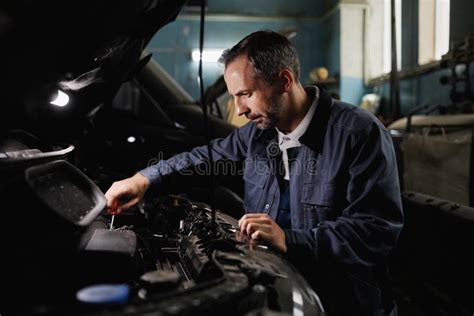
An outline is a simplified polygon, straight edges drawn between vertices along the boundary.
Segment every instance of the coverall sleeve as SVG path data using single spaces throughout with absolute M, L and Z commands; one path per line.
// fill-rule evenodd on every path
M 206 174 L 209 173 L 209 160 L 208 149 L 205 144 L 204 146 L 196 147 L 190 151 L 181 153 L 166 160 L 162 160 L 153 165 L 139 171 L 143 175 L 148 179 L 154 188 L 160 190 L 160 187 L 165 185 L 166 180 L 176 174 L 186 175 L 190 173 L 190 169 L 201 166 L 203 168 L 199 168 L 194 172 Z M 247 151 L 248 142 L 255 130 L 250 123 L 235 130 L 225 138 L 215 139 L 211 141 L 211 147 L 213 159 L 215 161 L 226 159 L 237 161 L 244 159 Z

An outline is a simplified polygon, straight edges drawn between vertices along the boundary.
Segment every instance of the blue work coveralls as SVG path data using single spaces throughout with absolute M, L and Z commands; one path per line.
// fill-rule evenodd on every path
M 403 225 L 403 215 L 396 160 L 393 144 L 389 133 L 376 117 L 365 110 L 331 98 L 327 92 L 320 88 L 320 96 L 314 116 L 308 128 L 300 140 L 303 146 L 291 149 L 290 172 L 290 187 L 291 229 L 285 229 L 287 251 L 285 255 L 302 273 L 313 286 L 329 315 L 389 315 L 394 308 L 386 265 L 387 257 L 395 245 Z M 251 213 L 268 213 L 272 218 L 277 219 L 280 198 L 281 152 L 278 146 L 278 137 L 275 129 L 258 130 L 252 122 L 232 132 L 227 138 L 213 140 L 211 144 L 214 160 L 227 159 L 244 161 L 244 174 L 245 187 L 244 210 Z M 162 186 L 175 173 L 206 162 L 208 155 L 208 147 L 202 146 L 160 162 L 141 171 L 155 186 Z M 316 88 L 306 87 L 307 92 L 314 97 Z

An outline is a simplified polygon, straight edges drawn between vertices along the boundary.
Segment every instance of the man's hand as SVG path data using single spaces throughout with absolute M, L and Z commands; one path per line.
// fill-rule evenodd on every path
M 249 236 L 253 239 L 258 240 L 262 240 L 271 245 L 275 248 L 282 253 L 286 253 L 287 249 L 285 241 L 285 234 L 283 230 L 275 222 L 271 217 L 266 214 L 256 213 L 249 214 L 245 214 L 239 221 L 240 232 Z
M 107 206 L 110 212 L 115 214 L 119 214 L 123 211 L 137 204 L 143 197 L 150 184 L 149 180 L 144 176 L 138 173 L 133 176 L 129 178 L 120 181 L 114 182 L 105 194 L 105 196 L 107 199 Z

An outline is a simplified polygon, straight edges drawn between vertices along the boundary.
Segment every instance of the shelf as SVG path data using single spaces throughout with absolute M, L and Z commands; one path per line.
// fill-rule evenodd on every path
M 329 79 L 316 81 L 311 82 L 311 84 L 320 85 L 330 85 L 337 84 L 340 82 L 335 78 L 327 78 Z

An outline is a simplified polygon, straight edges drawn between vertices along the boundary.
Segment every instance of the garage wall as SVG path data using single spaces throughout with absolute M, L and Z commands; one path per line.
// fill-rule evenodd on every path
M 245 36 L 255 31 L 263 29 L 270 29 L 276 31 L 289 28 L 294 28 L 298 30 L 297 35 L 291 39 L 299 54 L 301 65 L 301 81 L 306 84 L 309 71 L 313 68 L 323 64 L 324 54 L 317 23 L 311 21 L 293 21 L 286 19 L 262 22 L 254 22 L 249 19 L 244 19 L 240 21 L 226 21 L 218 19 L 209 19 L 205 25 L 205 48 L 228 48 L 232 46 Z M 164 27 L 153 39 L 148 46 L 148 50 L 153 53 L 153 57 L 195 98 L 199 98 L 198 71 L 198 63 L 191 60 L 191 50 L 199 48 L 199 21 L 183 18 Z M 205 86 L 212 84 L 221 74 L 223 70 L 217 63 L 204 63 L 203 72 Z
M 322 46 L 323 56 L 321 65 L 328 69 L 330 77 L 339 79 L 341 70 L 341 43 L 340 39 L 341 25 L 341 13 L 338 7 L 336 9 L 326 15 L 326 18 L 321 22 L 320 29 L 321 30 L 323 47 Z M 340 95 L 340 90 L 339 92 L 340 85 L 338 81 L 337 83 L 326 86 L 329 91 L 334 92 Z
M 341 22 L 341 30 L 340 34 L 341 50 L 340 54 L 341 58 L 340 93 L 342 100 L 357 105 L 361 103 L 361 98 L 366 92 L 364 81 L 364 46 L 365 40 L 364 36 L 365 30 L 365 17 L 366 7 L 362 3 L 344 3 L 344 0 L 340 6 Z
M 450 19 L 450 38 L 455 41 L 458 41 L 463 39 L 465 35 L 470 34 L 474 34 L 474 21 L 473 17 L 474 7 L 474 1 L 470 0 L 451 0 Z
M 328 16 L 326 13 L 337 4 L 336 0 L 315 1 L 311 0 L 296 0 L 290 1 L 280 0 L 252 1 L 248 0 L 236 2 L 217 0 L 208 0 L 207 13 L 205 27 L 205 48 L 228 48 L 232 46 L 245 36 L 252 32 L 263 29 L 270 29 L 276 31 L 292 28 L 296 29 L 297 33 L 291 40 L 299 53 L 301 65 L 301 81 L 305 84 L 310 83 L 309 76 L 310 70 L 316 67 L 331 65 L 330 71 L 339 72 L 339 44 L 337 26 L 339 19 L 339 14 Z M 177 20 L 167 25 L 159 31 L 146 48 L 152 52 L 154 57 L 195 99 L 199 99 L 198 68 L 198 63 L 191 61 L 191 51 L 199 46 L 199 15 L 185 8 L 179 15 Z M 205 63 L 203 68 L 204 82 L 206 87 L 213 83 L 221 74 L 223 69 L 215 63 Z
M 298 34 L 291 39 L 299 53 L 301 61 L 301 79 L 304 84 L 310 83 L 308 76 L 312 68 L 324 66 L 328 68 L 331 76 L 340 75 L 338 83 L 327 88 L 340 94 L 342 100 L 358 105 L 362 95 L 372 91 L 364 86 L 363 75 L 356 69 L 363 64 L 363 19 L 361 10 L 349 5 L 365 3 L 361 0 L 327 0 L 323 1 L 305 0 L 294 0 L 290 2 L 282 0 L 248 1 L 237 2 L 217 0 L 209 0 L 205 28 L 205 48 L 229 48 L 244 36 L 254 31 L 266 28 L 277 31 L 282 29 L 295 28 Z M 191 61 L 191 51 L 199 46 L 199 20 L 197 14 L 184 10 L 174 22 L 166 26 L 153 38 L 148 47 L 156 59 L 195 99 L 199 99 L 199 87 L 197 79 L 198 64 Z M 445 70 L 438 70 L 428 74 L 400 81 L 402 114 L 406 114 L 410 108 L 423 104 L 446 104 L 450 102 L 449 96 L 450 88 L 439 84 L 440 77 L 449 72 Z M 417 66 L 418 60 L 418 0 L 402 0 L 402 69 L 409 69 Z M 474 11 L 474 0 L 451 0 L 451 38 L 458 41 L 474 31 L 474 20 L 468 15 Z M 212 84 L 223 71 L 217 64 L 204 63 L 204 86 Z M 373 89 L 387 100 L 389 95 L 388 82 Z
M 438 104 L 445 105 L 452 103 L 449 96 L 451 88 L 440 84 L 440 78 L 444 75 L 449 75 L 450 71 L 446 69 L 440 69 L 427 74 L 422 75 L 400 81 L 401 111 L 402 115 L 407 115 L 411 108 L 421 105 L 434 105 Z M 418 2 L 423 0 L 404 0 L 402 3 L 402 57 L 403 69 L 415 68 L 418 64 L 418 56 L 417 52 L 418 42 Z M 458 41 L 464 39 L 468 34 L 474 35 L 474 19 L 470 16 L 474 9 L 474 1 L 470 0 L 451 0 L 450 19 L 450 41 Z M 390 91 L 388 82 L 377 88 L 382 91 L 383 99 L 388 100 Z M 474 74 L 474 63 L 471 63 L 471 74 Z

